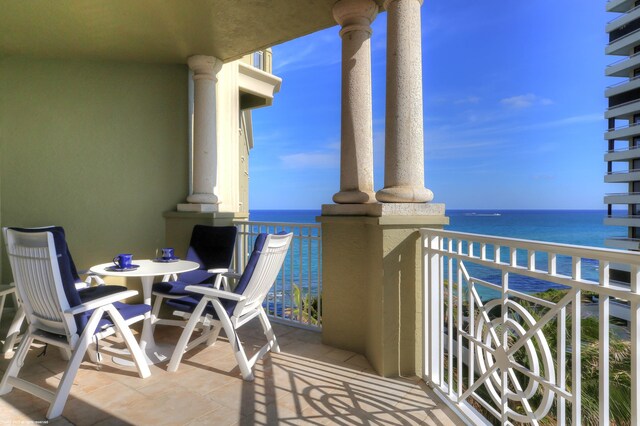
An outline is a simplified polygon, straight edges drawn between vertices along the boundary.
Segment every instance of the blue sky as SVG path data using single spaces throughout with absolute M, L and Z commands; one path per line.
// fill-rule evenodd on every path
M 482 0 L 425 0 L 422 12 L 423 79 L 425 166 L 425 185 L 435 193 L 434 202 L 445 203 L 448 209 L 604 209 L 603 193 L 622 190 L 602 181 L 607 168 L 603 160 L 606 101 L 603 94 L 605 87 L 617 81 L 603 76 L 606 65 L 617 59 L 603 55 L 606 42 L 605 24 L 617 15 L 605 13 L 605 0 Z M 273 47 L 274 71 L 284 82 L 271 107 L 253 111 L 255 146 L 250 155 L 250 209 L 320 209 L 339 189 L 341 42 L 337 26 Z M 372 60 L 374 157 L 374 189 L 383 188 L 385 87 L 386 13 L 381 13 L 373 23 Z

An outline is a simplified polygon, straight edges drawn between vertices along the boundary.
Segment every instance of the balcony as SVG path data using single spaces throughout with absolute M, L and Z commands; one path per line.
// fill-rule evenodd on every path
M 611 107 L 605 112 L 605 118 L 607 119 L 611 118 L 624 119 L 631 119 L 634 114 L 640 111 L 640 100 L 635 100 L 628 102 Z
M 425 268 L 423 282 L 429 303 L 425 303 L 425 380 L 472 424 L 536 424 L 543 419 L 551 424 L 575 424 L 576 419 L 589 424 L 635 424 L 640 415 L 640 406 L 636 404 L 640 382 L 639 365 L 620 362 L 620 357 L 636 359 L 640 349 L 640 318 L 636 313 L 640 305 L 638 281 L 640 277 L 640 253 L 520 240 L 423 228 L 421 232 Z M 625 264 L 631 272 L 631 286 L 610 281 L 608 272 L 612 264 Z M 613 322 L 612 318 L 630 318 L 628 323 Z
M 604 156 L 604 161 L 608 162 L 611 161 L 627 161 L 633 159 L 640 158 L 640 147 L 630 147 L 632 148 L 627 148 L 611 151 L 607 151 Z
M 606 5 L 606 12 L 617 12 L 624 13 L 628 11 L 632 8 L 634 4 L 634 0 L 609 0 Z
M 605 75 L 611 77 L 628 77 L 633 69 L 637 68 L 640 64 L 640 54 L 635 54 L 627 58 L 624 58 L 613 63 L 607 66 L 605 70 Z
M 635 136 L 640 135 L 640 128 L 637 123 L 629 125 L 625 126 L 622 126 L 610 129 L 604 134 L 604 140 L 629 140 Z
M 610 97 L 614 96 L 636 89 L 640 88 L 640 78 L 634 77 L 629 79 L 610 86 L 605 90 L 605 97 Z
M 632 47 L 640 43 L 640 30 L 636 29 L 628 33 L 621 34 L 618 38 L 612 39 L 610 43 L 606 46 L 605 50 L 605 54 L 610 55 L 621 55 L 626 56 L 630 54 Z
M 604 200 L 604 204 L 636 204 L 640 203 L 640 192 L 628 192 L 626 193 L 609 193 L 605 195 Z
M 640 17 L 640 8 L 635 7 L 629 10 L 628 10 L 623 14 L 615 18 L 607 23 L 605 31 L 609 33 L 626 25 L 632 22 Z
M 616 215 L 612 215 L 604 218 L 604 224 L 607 225 L 613 226 L 636 227 L 640 227 L 640 215 L 630 215 L 626 216 Z
M 640 239 L 623 237 L 612 237 L 605 240 L 605 245 L 610 248 L 622 250 L 636 250 L 636 251 L 640 249 Z
M 631 169 L 633 170 L 618 171 L 607 174 L 604 178 L 604 182 L 609 183 L 620 183 L 629 182 L 640 181 L 640 169 Z

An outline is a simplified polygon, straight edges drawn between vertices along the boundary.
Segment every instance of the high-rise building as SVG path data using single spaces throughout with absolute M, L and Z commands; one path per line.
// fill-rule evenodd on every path
M 608 247 L 623 249 L 640 250 L 640 27 L 640 0 L 611 0 L 606 3 L 606 11 L 620 14 L 605 25 L 609 40 L 605 52 L 609 55 L 621 57 L 606 68 L 605 74 L 610 77 L 625 78 L 606 88 L 605 95 L 608 100 L 608 108 L 604 115 L 608 121 L 608 128 L 604 136 L 608 144 L 605 159 L 608 167 L 604 182 L 617 184 L 618 188 L 610 190 L 605 196 L 604 201 L 608 208 L 608 214 L 604 224 L 623 226 L 627 227 L 627 235 L 607 239 L 605 243 Z

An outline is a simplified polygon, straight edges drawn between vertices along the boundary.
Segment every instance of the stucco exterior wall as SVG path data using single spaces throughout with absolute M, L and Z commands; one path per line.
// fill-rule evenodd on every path
M 75 262 L 80 269 L 109 260 L 118 252 L 132 252 L 135 258 L 147 258 L 155 254 L 155 248 L 164 245 L 165 234 L 163 212 L 173 209 L 188 194 L 187 65 L 140 64 L 0 57 L 0 222 L 2 226 L 41 226 L 55 224 L 64 226 Z M 10 281 L 10 268 L 2 245 L 2 284 Z

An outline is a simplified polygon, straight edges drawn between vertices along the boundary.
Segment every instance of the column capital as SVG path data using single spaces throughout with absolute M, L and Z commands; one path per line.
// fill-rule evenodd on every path
M 203 55 L 196 55 L 188 57 L 187 61 L 188 66 L 194 73 L 194 79 L 204 79 L 217 80 L 216 75 L 222 67 L 222 61 L 216 57 Z
M 403 0 L 384 0 L 383 7 L 386 10 L 388 10 L 388 7 L 390 3 L 402 1 Z M 413 0 L 416 1 L 422 6 L 424 0 Z
M 334 18 L 338 24 L 342 26 L 340 33 L 341 36 L 348 32 L 356 30 L 367 31 L 370 35 L 372 31 L 370 27 L 378 12 L 378 6 L 376 2 L 372 0 L 339 0 L 334 5 L 332 10 Z

